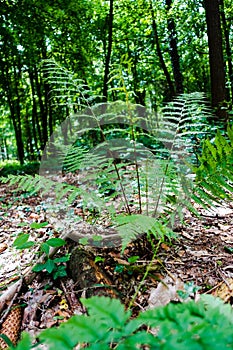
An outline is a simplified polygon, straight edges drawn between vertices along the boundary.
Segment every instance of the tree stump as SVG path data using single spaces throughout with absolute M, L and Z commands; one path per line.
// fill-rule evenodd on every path
M 116 297 L 116 294 L 112 288 L 112 284 L 111 280 L 107 277 L 105 273 L 95 262 L 95 255 L 91 252 L 86 250 L 79 247 L 73 248 L 68 266 L 68 272 L 77 286 L 76 291 L 85 295 L 85 297 L 89 297 L 97 295 L 100 296 L 105 296 Z

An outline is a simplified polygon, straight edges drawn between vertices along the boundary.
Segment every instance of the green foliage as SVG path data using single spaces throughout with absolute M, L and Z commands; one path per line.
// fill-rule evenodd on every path
M 66 267 L 63 263 L 67 262 L 70 258 L 69 254 L 58 258 L 50 258 L 50 247 L 56 248 L 64 246 L 67 243 L 63 239 L 59 238 L 51 238 L 39 245 L 39 254 L 45 253 L 44 263 L 38 263 L 31 269 L 35 272 L 39 272 L 45 270 L 55 279 L 66 276 L 67 275 L 66 271 Z M 29 249 L 34 246 L 39 244 L 29 240 L 30 235 L 21 233 L 13 242 L 13 247 L 19 250 Z M 46 226 L 49 223 L 45 222 L 39 223 L 34 222 L 29 226 L 33 229 L 39 229 Z
M 177 217 L 182 220 L 182 209 L 185 207 L 197 214 L 189 199 L 204 206 L 210 205 L 220 198 L 225 198 L 225 189 L 231 190 L 232 167 L 229 159 L 233 146 L 218 132 L 213 146 L 209 140 L 203 141 L 203 155 L 199 156 L 197 151 L 196 155 L 200 164 L 197 168 L 191 164 L 196 161 L 193 157 L 196 147 L 193 137 L 197 136 L 200 141 L 209 131 L 207 121 L 211 115 L 203 94 L 182 94 L 165 107 L 163 113 L 156 118 L 140 106 L 119 101 L 109 104 L 98 104 L 85 109 L 62 124 L 55 132 L 45 151 L 45 155 L 41 163 L 40 172 L 41 176 L 10 176 L 2 181 L 13 185 L 17 184 L 18 189 L 40 193 L 53 216 L 61 217 L 69 226 L 74 220 L 79 221 L 81 217 L 72 215 L 73 210 L 71 205 L 75 202 L 89 213 L 87 221 L 92 226 L 104 216 L 117 231 L 121 239 L 123 249 L 141 234 L 147 234 L 148 240 L 153 238 L 161 240 L 174 237 L 171 229 Z M 47 69 L 54 77 L 54 82 L 64 85 L 68 72 L 57 67 L 54 62 Z M 56 176 L 61 170 L 76 173 L 78 186 L 56 181 Z M 101 137 L 96 146 L 91 148 L 86 142 L 86 132 L 89 139 L 98 133 Z M 80 243 L 89 244 L 89 237 L 80 237 Z M 72 74 L 67 77 L 68 85 L 73 82 Z M 67 133 L 64 141 L 63 129 L 72 131 Z M 232 137 L 232 129 L 228 128 L 229 137 Z M 147 140 L 149 147 L 143 144 L 143 140 Z M 225 168 L 225 180 L 221 175 Z M 218 182 L 218 188 L 210 184 Z M 91 239 L 98 243 L 94 236 Z M 195 182 L 191 178 L 196 176 Z
M 11 175 L 28 174 L 33 175 L 39 172 L 39 162 L 32 162 L 21 165 L 20 164 L 18 161 L 3 161 L 5 162 L 0 162 L 0 176 L 5 177 Z
M 199 157 L 200 166 L 193 168 L 196 175 L 196 185 L 193 192 L 193 199 L 198 203 L 205 207 L 209 206 L 214 202 L 220 202 L 224 199 L 232 199 L 233 185 L 233 127 L 228 126 L 226 135 L 224 136 L 218 131 L 213 141 L 208 139 L 204 141 L 202 154 Z
M 209 296 L 202 296 L 199 302 L 190 301 L 179 304 L 169 304 L 165 306 L 141 312 L 138 317 L 131 319 L 131 311 L 125 311 L 124 307 L 119 300 L 102 297 L 93 297 L 89 299 L 82 299 L 82 303 L 87 309 L 88 315 L 79 315 L 71 317 L 67 322 L 62 324 L 57 328 L 48 329 L 41 332 L 39 339 L 42 344 L 47 344 L 51 349 L 72 350 L 77 344 L 86 345 L 86 349 L 118 349 L 122 350 L 131 349 L 141 349 L 146 346 L 150 349 L 162 349 L 167 350 L 171 348 L 175 350 L 186 349 L 200 350 L 205 349 L 210 349 L 215 350 L 232 348 L 233 338 L 232 330 L 233 322 L 233 317 L 231 305 L 226 305 L 219 299 Z M 23 340 L 17 345 L 16 349 L 21 349 L 21 342 L 27 342 L 25 350 L 32 349 L 28 342 L 28 337 L 24 335 Z M 149 332 L 152 328 L 158 331 Z

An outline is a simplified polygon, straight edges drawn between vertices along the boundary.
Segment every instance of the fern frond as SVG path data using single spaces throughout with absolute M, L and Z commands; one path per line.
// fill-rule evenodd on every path
M 196 184 L 195 193 L 198 198 L 208 204 L 209 206 L 215 202 L 219 202 L 224 199 L 228 200 L 232 199 L 233 187 L 233 157 L 232 128 L 228 126 L 227 134 L 225 137 L 218 131 L 213 142 L 208 139 L 204 141 L 202 154 L 199 158 L 200 166 L 194 168 L 196 175 Z

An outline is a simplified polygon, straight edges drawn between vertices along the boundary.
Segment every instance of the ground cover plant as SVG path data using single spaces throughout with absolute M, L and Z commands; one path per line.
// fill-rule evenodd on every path
M 124 307 L 119 300 L 102 297 L 94 297 L 82 300 L 83 305 L 87 308 L 88 315 L 73 316 L 67 322 L 63 324 L 57 329 L 49 329 L 42 332 L 39 336 L 40 342 L 47 345 L 52 350 L 58 348 L 62 350 L 73 350 L 78 343 L 88 349 L 142 349 L 145 347 L 151 349 L 218 349 L 222 348 L 227 349 L 232 349 L 233 336 L 232 332 L 233 320 L 232 309 L 230 305 L 225 305 L 222 301 L 212 297 L 203 297 L 198 302 L 190 301 L 179 304 L 173 304 L 139 313 L 138 318 L 130 319 L 131 311 L 125 311 Z M 15 349 L 20 350 L 27 350 L 40 347 L 40 345 L 34 346 L 32 344 L 29 335 L 25 333 L 22 339 Z

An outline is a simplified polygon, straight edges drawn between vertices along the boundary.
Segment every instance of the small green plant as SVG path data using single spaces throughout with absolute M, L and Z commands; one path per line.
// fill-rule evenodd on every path
M 54 279 L 67 276 L 66 270 L 66 266 L 60 264 L 66 262 L 69 260 L 69 254 L 56 258 L 50 258 L 49 255 L 50 247 L 61 247 L 65 245 L 66 243 L 63 239 L 59 238 L 50 238 L 45 242 L 41 244 L 40 249 L 42 253 L 43 251 L 46 255 L 45 262 L 43 263 L 38 263 L 33 267 L 33 271 L 35 272 L 39 272 L 43 270 L 45 270 L 50 274 L 51 274 Z
M 193 281 L 184 284 L 184 290 L 178 290 L 177 293 L 181 299 L 182 298 L 184 300 L 190 297 L 194 297 L 199 289 L 200 289 L 200 287 L 195 285 Z
M 102 297 L 93 297 L 89 299 L 82 299 L 82 303 L 87 308 L 88 315 L 79 315 L 71 317 L 67 322 L 62 324 L 57 328 L 48 329 L 41 332 L 39 336 L 40 343 L 32 346 L 36 348 L 43 344 L 48 345 L 49 350 L 59 349 L 60 350 L 72 350 L 78 345 L 83 346 L 87 349 L 97 349 L 101 350 L 114 349 L 122 350 L 139 349 L 146 349 L 171 350 L 185 350 L 189 349 L 198 350 L 207 350 L 232 349 L 233 339 L 233 313 L 230 305 L 226 305 L 219 299 L 207 295 L 202 297 L 198 302 L 190 301 L 185 303 L 175 304 L 171 303 L 165 306 L 141 312 L 136 318 L 131 318 L 131 312 L 126 310 L 119 300 Z M 24 333 L 22 339 L 17 346 L 15 350 L 28 350 L 32 348 L 31 341 L 29 335 Z
M 44 242 L 40 244 L 29 240 L 30 236 L 31 235 L 22 233 L 13 241 L 13 247 L 19 250 L 29 249 L 34 246 L 39 245 L 39 256 L 43 253 L 45 254 L 44 263 L 38 263 L 31 269 L 35 272 L 39 272 L 45 269 L 55 279 L 66 276 L 67 274 L 65 265 L 60 264 L 69 261 L 69 254 L 56 258 L 50 258 L 50 247 L 57 248 L 64 246 L 67 243 L 63 239 L 59 238 L 50 238 Z M 30 228 L 35 229 L 39 229 L 48 225 L 48 222 L 37 223 L 35 222 L 30 225 Z M 24 225 L 22 222 L 21 226 Z

